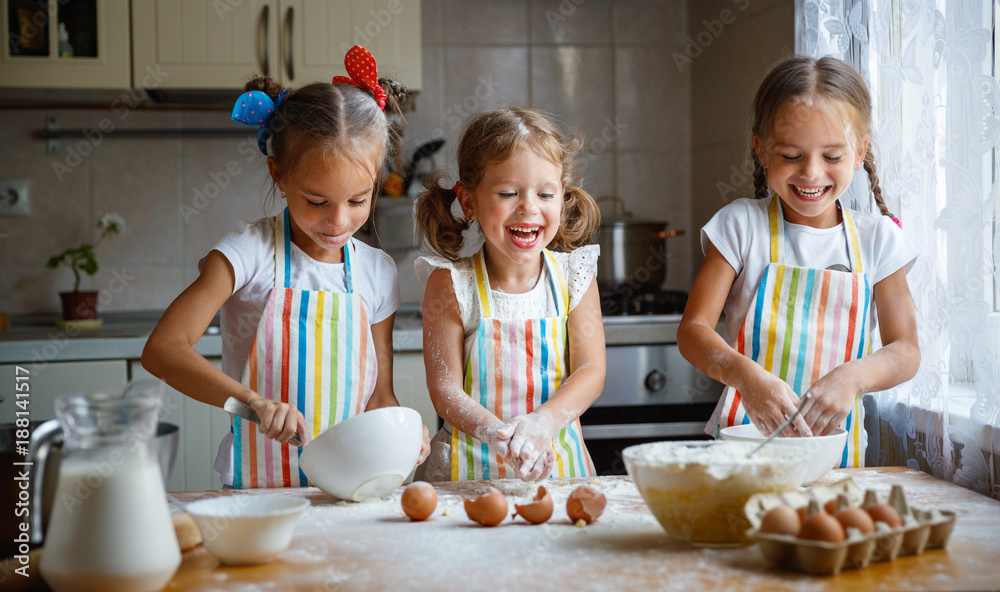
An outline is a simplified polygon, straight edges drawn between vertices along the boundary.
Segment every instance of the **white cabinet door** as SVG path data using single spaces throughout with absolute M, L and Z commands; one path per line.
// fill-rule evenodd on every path
M 164 73 L 156 85 L 163 88 L 240 88 L 256 73 L 278 78 L 277 61 L 277 0 L 250 0 L 239 2 L 204 2 L 200 0 L 134 0 L 132 4 L 132 48 L 134 61 L 133 74 L 136 87 L 141 86 L 148 69 Z
M 129 6 L 128 0 L 97 0 L 91 3 L 59 0 L 5 0 L 0 0 L 0 81 L 0 87 L 37 88 L 103 88 L 126 89 L 131 87 Z M 60 29 L 66 30 L 66 40 L 60 44 Z
M 421 57 L 420 1 L 414 0 L 281 0 L 280 61 L 283 81 L 286 85 L 301 86 L 309 82 L 320 81 L 328 82 L 336 75 L 346 75 L 344 68 L 344 55 L 353 45 L 361 45 L 370 51 L 378 62 L 379 75 L 400 82 L 410 90 L 419 90 L 422 78 Z
M 127 380 L 127 365 L 125 360 L 34 363 L 28 364 L 0 364 L 0 423 L 14 422 L 19 409 L 15 392 L 15 376 L 27 376 L 28 390 L 27 398 L 30 421 L 42 421 L 55 418 L 54 400 L 59 397 L 72 394 L 88 394 L 100 392 L 122 393 Z
M 167 491 L 211 490 L 220 488 L 219 474 L 213 468 L 220 441 L 230 430 L 230 416 L 222 409 L 196 401 L 167 386 L 164 404 L 159 420 L 177 425 L 180 429 L 180 438 L 175 465 L 166 486 Z M 141 365 L 137 359 L 129 362 L 131 380 L 154 379 Z M 209 358 L 213 364 L 221 370 L 221 358 Z
M 395 352 L 393 360 L 393 386 L 394 392 L 401 406 L 410 407 L 420 412 L 423 422 L 428 428 L 431 438 L 438 431 L 438 416 L 434 409 L 430 399 L 426 381 L 426 375 L 422 352 Z
M 133 0 L 132 32 L 133 74 L 136 86 L 142 86 L 150 70 L 162 73 L 155 80 L 157 87 L 176 89 L 241 89 L 254 74 L 269 76 L 286 86 L 297 87 L 316 81 L 329 82 L 334 75 L 344 75 L 344 55 L 351 46 L 359 44 L 370 50 L 379 62 L 380 73 L 401 82 L 412 90 L 419 90 L 422 77 L 421 66 L 420 0 L 250 0 L 238 2 L 203 2 L 199 0 Z

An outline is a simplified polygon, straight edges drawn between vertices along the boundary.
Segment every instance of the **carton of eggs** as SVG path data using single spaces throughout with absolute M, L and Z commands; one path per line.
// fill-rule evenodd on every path
M 794 491 L 756 494 L 747 501 L 745 513 L 752 526 L 746 535 L 755 539 L 765 558 L 778 567 L 818 575 L 835 575 L 844 569 L 863 569 L 873 562 L 894 560 L 900 555 L 919 554 L 925 550 L 944 548 L 954 526 L 956 514 L 949 510 L 911 508 L 908 504 L 901 485 L 893 485 L 888 498 L 882 501 L 873 489 L 863 493 L 850 478 L 834 484 L 815 486 L 803 492 Z

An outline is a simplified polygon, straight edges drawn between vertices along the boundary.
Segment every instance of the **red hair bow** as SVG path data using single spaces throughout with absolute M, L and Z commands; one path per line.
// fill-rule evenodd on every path
M 360 45 L 354 45 L 345 56 L 345 66 L 350 78 L 342 76 L 334 76 L 332 80 L 333 84 L 342 83 L 347 83 L 367 90 L 373 94 L 380 108 L 385 110 L 386 100 L 386 92 L 378 83 L 376 63 L 371 53 Z

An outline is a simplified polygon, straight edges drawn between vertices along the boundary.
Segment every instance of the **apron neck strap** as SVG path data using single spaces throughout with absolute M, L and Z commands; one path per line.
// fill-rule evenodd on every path
M 568 288 L 563 275 L 551 252 L 543 248 L 542 255 L 549 272 L 549 276 L 557 308 L 557 316 L 565 316 L 568 312 L 568 305 L 569 301 Z M 477 286 L 477 294 L 480 304 L 483 318 L 488 318 L 492 316 L 493 305 L 485 259 L 485 245 L 475 256 L 473 262 Z
M 770 257 L 771 263 L 784 264 L 785 256 L 785 243 L 783 209 L 780 198 L 777 194 L 772 194 L 769 210 L 770 245 Z M 851 216 L 838 199 L 836 203 L 843 216 L 843 226 L 848 244 L 849 259 L 853 264 L 853 273 L 863 273 L 862 261 L 860 255 L 860 245 L 856 227 Z
M 291 264 L 291 231 L 289 211 L 287 207 L 275 218 L 274 225 L 275 288 L 290 288 Z M 353 293 L 353 288 L 351 268 L 351 248 L 352 242 L 350 239 L 343 249 L 344 257 L 346 292 Z

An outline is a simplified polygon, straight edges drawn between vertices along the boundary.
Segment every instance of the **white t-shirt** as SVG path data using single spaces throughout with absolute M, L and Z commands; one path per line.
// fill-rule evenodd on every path
M 220 327 L 222 339 L 222 369 L 229 376 L 240 382 L 260 319 L 275 281 L 274 218 L 263 218 L 247 225 L 240 231 L 227 235 L 214 246 L 232 265 L 234 272 L 234 292 L 220 310 Z M 348 244 L 351 248 L 352 283 L 355 291 L 361 298 L 372 324 L 376 324 L 388 318 L 399 308 L 400 300 L 396 265 L 389 255 L 352 238 Z M 345 265 L 316 261 L 291 242 L 291 288 L 318 291 L 346 292 Z M 221 441 L 215 464 L 224 485 L 233 485 L 233 437 L 230 432 Z M 204 257 L 199 263 L 199 270 L 204 266 Z
M 739 199 L 723 207 L 701 230 L 702 251 L 707 253 L 709 244 L 714 245 L 738 275 L 729 292 L 724 308 L 726 319 L 726 340 L 731 346 L 735 344 L 751 302 L 765 270 L 770 262 L 769 206 L 772 199 Z M 867 275 L 872 286 L 904 267 L 908 272 L 919 252 L 889 217 L 879 214 L 858 212 L 848 209 L 858 233 L 863 270 Z M 828 229 L 819 229 L 784 221 L 785 265 L 824 269 L 836 263 L 852 269 L 843 223 Z M 877 336 L 877 316 L 873 305 L 870 320 L 873 336 Z
M 226 236 L 212 248 L 224 255 L 233 267 L 235 278 L 233 294 L 220 309 L 220 328 L 223 342 L 222 369 L 228 375 L 240 381 L 259 322 L 274 282 L 274 247 L 273 218 L 263 218 L 245 226 L 242 230 Z M 399 308 L 400 300 L 396 265 L 388 254 L 352 238 L 349 242 L 352 248 L 351 266 L 354 291 L 360 295 L 372 324 L 377 324 L 392 315 Z M 343 263 L 326 263 L 315 260 L 291 242 L 291 287 L 300 289 L 319 291 L 346 292 L 345 267 Z M 204 263 L 203 259 L 199 263 L 200 270 Z
M 454 289 L 465 331 L 466 338 L 477 329 L 482 313 L 474 267 L 474 257 L 466 257 L 454 262 L 439 256 L 419 257 L 414 263 L 415 273 L 422 286 L 426 288 L 427 279 L 436 268 L 450 269 Z M 490 293 L 495 310 L 493 316 L 499 320 L 512 320 L 550 318 L 557 315 L 555 297 L 550 287 L 548 266 L 543 264 L 541 273 L 535 285 L 530 291 L 520 294 L 511 294 L 491 289 Z M 568 253 L 552 252 L 568 286 L 571 311 L 575 308 L 592 282 L 597 270 L 597 263 L 600 251 L 599 245 L 588 245 Z

